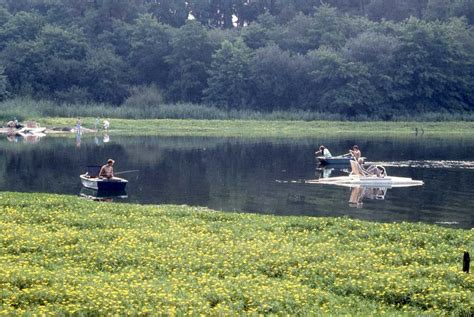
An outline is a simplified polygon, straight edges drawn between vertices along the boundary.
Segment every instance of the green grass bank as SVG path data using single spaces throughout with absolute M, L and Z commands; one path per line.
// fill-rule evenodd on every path
M 158 119 L 142 120 L 120 119 L 110 119 L 110 133 L 117 134 L 197 136 L 244 137 L 311 137 L 329 134 L 348 134 L 355 135 L 359 134 L 379 136 L 416 135 L 425 135 L 449 137 L 464 136 L 474 136 L 474 122 L 423 122 L 419 123 L 413 122 L 385 122 L 381 121 L 369 122 L 327 121 L 287 121 L 241 120 L 205 120 L 183 119 Z M 38 122 L 44 126 L 51 127 L 74 127 L 77 118 L 38 118 Z M 84 128 L 94 128 L 96 118 L 81 118 Z
M 408 316 L 437 315 L 471 316 L 474 311 L 474 277 L 461 271 L 463 250 L 474 250 L 474 230 L 451 229 L 430 225 L 405 223 L 379 224 L 343 218 L 284 217 L 220 212 L 198 207 L 165 205 L 159 206 L 90 202 L 73 196 L 0 192 L 0 315 L 161 315 L 254 315 L 258 314 L 303 315 L 404 315 Z

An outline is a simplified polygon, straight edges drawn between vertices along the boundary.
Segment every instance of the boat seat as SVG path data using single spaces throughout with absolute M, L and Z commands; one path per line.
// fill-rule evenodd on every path
M 87 174 L 88 176 L 93 178 L 94 177 L 98 177 L 100 172 L 101 166 L 87 166 Z

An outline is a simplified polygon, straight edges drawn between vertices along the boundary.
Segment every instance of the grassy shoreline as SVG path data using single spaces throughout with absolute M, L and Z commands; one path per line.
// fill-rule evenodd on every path
M 250 137 L 312 137 L 324 134 L 356 134 L 388 136 L 405 135 L 420 135 L 449 137 L 458 136 L 474 136 L 474 122 L 384 122 L 380 121 L 374 122 L 323 121 L 285 121 L 241 120 L 204 120 L 182 119 L 160 119 L 142 120 L 120 119 L 108 119 L 111 123 L 110 133 L 115 134 L 138 135 L 165 135 L 188 136 L 220 136 L 227 137 L 231 136 Z M 36 120 L 45 127 L 74 127 L 77 118 L 41 118 Z M 96 118 L 82 118 L 83 126 L 87 128 L 94 128 Z
M 158 206 L 98 203 L 71 196 L 0 192 L 0 287 L 0 315 L 35 314 L 122 315 L 199 314 L 212 315 L 267 314 L 315 315 L 320 314 L 345 315 L 470 315 L 474 310 L 472 296 L 474 289 L 474 275 L 461 272 L 462 252 L 474 248 L 474 230 L 450 229 L 432 225 L 402 223 L 380 224 L 342 218 L 284 217 L 220 212 L 198 207 L 166 205 Z

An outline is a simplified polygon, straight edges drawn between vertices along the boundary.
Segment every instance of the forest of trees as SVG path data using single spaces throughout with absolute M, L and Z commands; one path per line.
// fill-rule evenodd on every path
M 159 102 L 211 105 L 228 110 L 246 109 L 265 112 L 277 110 L 301 110 L 325 113 L 338 113 L 350 117 L 362 115 L 389 120 L 394 114 L 447 113 L 466 113 L 474 110 L 474 1 L 470 0 L 141 0 L 0 0 L 0 100 L 24 96 L 71 104 L 102 103 L 120 106 L 135 94 L 146 94 L 148 90 L 159 91 Z

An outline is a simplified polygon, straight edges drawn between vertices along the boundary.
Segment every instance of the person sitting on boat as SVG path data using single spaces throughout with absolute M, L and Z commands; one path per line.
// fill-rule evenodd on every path
M 103 165 L 100 170 L 99 175 L 99 177 L 109 179 L 114 177 L 113 166 L 115 162 L 114 160 L 110 159 L 108 159 L 107 164 Z
M 322 145 L 319 147 L 319 151 L 316 151 L 315 154 L 316 156 L 321 155 L 325 157 L 326 158 L 331 158 L 332 156 L 332 155 L 328 149 L 323 145 Z
M 353 156 L 356 161 L 360 161 L 358 160 L 360 159 L 362 155 L 361 156 L 361 152 L 358 146 L 359 145 L 354 145 L 350 151 L 349 149 L 349 154 Z

